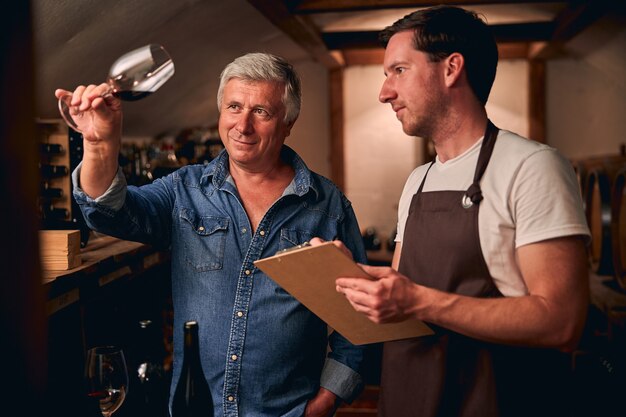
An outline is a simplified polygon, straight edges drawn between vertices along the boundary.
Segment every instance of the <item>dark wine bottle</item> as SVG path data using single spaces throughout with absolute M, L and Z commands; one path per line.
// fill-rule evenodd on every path
M 62 145 L 61 144 L 45 143 L 41 143 L 40 146 L 40 152 L 43 154 L 59 154 L 63 153 L 64 149 Z
M 43 219 L 60 220 L 65 219 L 69 217 L 69 211 L 65 208 L 58 208 L 51 204 L 41 204 L 40 207 L 40 211 Z
M 130 394 L 128 399 L 134 410 L 134 417 L 168 417 L 167 398 L 167 388 L 160 346 L 161 342 L 156 329 L 151 320 L 140 320 L 139 325 L 139 330 L 136 341 L 133 362 L 133 371 Z
M 40 164 L 40 170 L 41 174 L 44 178 L 48 178 L 64 176 L 68 174 L 68 169 L 66 166 L 60 165 Z
M 211 417 L 214 415 L 212 398 L 209 387 L 204 375 L 201 364 L 199 348 L 198 325 L 197 321 L 187 321 L 184 325 L 184 354 L 181 374 L 176 387 L 172 404 L 172 417 Z
M 55 198 L 59 198 L 63 197 L 63 190 L 60 188 L 51 187 L 50 182 L 49 184 L 46 180 L 41 184 L 40 191 L 40 196 L 46 198 L 50 199 Z

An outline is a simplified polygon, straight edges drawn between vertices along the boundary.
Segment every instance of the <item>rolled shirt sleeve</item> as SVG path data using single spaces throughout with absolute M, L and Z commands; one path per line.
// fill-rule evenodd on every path
M 331 358 L 327 358 L 321 375 L 320 386 L 332 392 L 347 403 L 351 403 L 362 391 L 364 384 L 361 375 L 349 367 Z
M 88 196 L 80 187 L 80 172 L 82 165 L 81 161 L 72 173 L 73 192 L 80 205 L 83 202 L 89 204 L 96 204 L 107 208 L 114 211 L 117 211 L 121 209 L 124 203 L 126 196 L 126 190 L 127 184 L 126 179 L 120 166 L 110 186 L 104 194 L 94 199 Z

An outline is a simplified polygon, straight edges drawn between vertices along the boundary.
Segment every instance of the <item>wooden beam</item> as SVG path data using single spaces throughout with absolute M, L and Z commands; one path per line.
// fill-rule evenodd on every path
M 384 51 L 386 51 L 382 48 L 378 48 L 376 49 L 349 49 L 343 50 L 343 54 L 345 61 L 346 66 L 361 65 L 383 65 Z
M 248 2 L 260 12 L 271 22 L 294 41 L 304 49 L 316 60 L 331 69 L 340 67 L 340 63 L 331 55 L 322 40 L 318 30 L 308 17 L 304 16 L 296 16 L 290 13 L 284 1 L 272 0 L 248 0 Z
M 342 68 L 343 67 L 346 65 L 345 58 L 343 52 L 343 51 L 338 50 L 334 50 L 329 52 L 333 57 L 339 64 Z
M 331 152 L 330 158 L 331 170 L 331 179 L 345 194 L 345 165 L 344 156 L 345 152 L 344 147 L 344 112 L 343 89 L 343 69 L 337 68 L 329 70 L 329 75 L 330 125 L 331 129 L 330 136 L 331 144 L 330 148 Z
M 542 60 L 529 60 L 529 100 L 528 104 L 529 122 L 529 137 L 532 139 L 542 143 L 546 143 L 546 63 Z
M 343 61 L 345 66 L 364 65 L 382 65 L 384 57 L 384 48 L 377 48 L 363 49 L 353 48 L 342 50 Z M 517 43 L 506 43 L 498 44 L 499 59 L 502 60 L 527 59 L 529 53 L 530 45 L 525 42 L 519 42 Z
M 596 0 L 594 1 L 587 1 L 582 3 L 570 4 L 567 8 L 557 15 L 554 21 L 555 28 L 552 36 L 547 43 L 534 46 L 531 51 L 531 58 L 536 59 L 548 59 L 560 54 L 565 43 L 570 40 L 589 26 L 606 13 L 608 12 L 612 5 L 606 0 Z
M 519 0 L 451 0 L 447 1 L 421 0 L 343 0 L 339 1 L 335 0 L 297 0 L 293 1 L 288 1 L 290 11 L 295 14 L 306 14 L 330 12 L 345 12 L 384 9 L 397 8 L 413 8 L 428 7 L 442 4 L 462 6 L 472 6 L 490 4 L 504 4 L 519 3 Z M 546 0 L 532 0 L 525 3 L 548 3 L 554 1 Z
M 523 42 L 544 41 L 552 38 L 555 28 L 554 22 L 532 22 L 528 23 L 506 24 L 489 25 L 495 38 L 498 43 L 513 42 Z
M 553 22 L 535 22 L 531 23 L 490 25 L 497 43 L 516 42 L 524 42 L 545 41 L 552 38 L 555 26 Z M 379 31 L 348 31 L 346 32 L 326 32 L 321 35 L 323 41 L 329 50 L 342 49 L 371 48 L 379 48 L 381 44 L 378 39 Z
M 511 42 L 512 43 L 498 43 L 498 50 L 499 60 L 527 59 L 529 51 L 529 44 L 525 42 L 519 42 L 515 43 Z
M 595 0 L 582 3 L 571 4 L 555 18 L 556 27 L 551 41 L 564 42 L 568 41 L 581 32 L 607 12 L 608 5 L 606 1 L 600 0 Z
M 378 39 L 379 31 L 344 31 L 340 32 L 325 32 L 321 34 L 322 39 L 327 48 L 331 50 L 355 49 L 360 48 L 364 49 L 371 48 L 380 48 L 382 45 Z

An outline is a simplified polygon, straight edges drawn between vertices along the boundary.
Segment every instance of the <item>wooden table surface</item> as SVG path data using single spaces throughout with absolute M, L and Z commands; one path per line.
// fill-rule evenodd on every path
M 113 237 L 94 233 L 90 238 L 85 248 L 81 248 L 81 265 L 75 268 L 64 270 L 42 270 L 42 283 L 46 293 L 48 315 L 53 314 L 78 301 L 85 296 L 122 279 L 127 279 L 142 273 L 157 265 L 169 260 L 169 250 L 160 250 L 146 244 L 118 239 Z
M 53 281 L 61 277 L 71 275 L 80 272 L 88 273 L 94 271 L 100 263 L 111 259 L 119 261 L 128 256 L 134 255 L 147 245 L 136 242 L 121 240 L 110 236 L 102 235 L 98 235 L 88 241 L 86 247 L 81 250 L 81 265 L 75 268 L 64 270 L 42 270 L 43 283 L 47 283 Z

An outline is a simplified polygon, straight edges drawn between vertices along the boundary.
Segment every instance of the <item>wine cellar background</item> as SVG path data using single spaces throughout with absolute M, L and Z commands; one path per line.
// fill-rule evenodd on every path
M 331 19 L 314 4 L 349 12 L 343 2 L 289 2 L 295 6 L 286 10 L 285 2 L 261 1 L 169 2 L 158 0 L 141 9 L 146 18 L 136 19 L 137 0 L 116 2 L 116 19 L 103 19 L 112 8 L 109 2 L 90 2 L 88 7 L 76 7 L 73 1 L 53 2 L 41 0 L 15 3 L 8 10 L 0 38 L 4 48 L 1 138 L 3 174 L 0 179 L 9 197 L 3 206 L 2 334 L 6 338 L 2 350 L 8 369 L 2 387 L 7 415 L 81 415 L 84 348 L 106 340 L 132 348 L 138 321 L 150 317 L 162 330 L 164 366 L 171 357 L 171 306 L 169 302 L 169 262 L 167 253 L 91 234 L 85 243 L 84 265 L 60 275 L 41 270 L 36 260 L 36 221 L 69 228 L 78 212 L 71 206 L 70 192 L 54 193 L 46 190 L 64 188 L 48 178 L 55 170 L 36 165 L 39 158 L 44 165 L 66 165 L 68 173 L 58 179 L 69 184 L 72 161 L 59 162 L 47 146 L 49 133 L 36 132 L 33 119 L 58 115 L 53 89 L 101 79 L 103 69 L 131 43 L 141 44 L 152 38 L 166 41 L 178 55 L 177 71 L 195 76 L 178 77 L 154 100 L 128 107 L 127 133 L 157 138 L 172 119 L 188 127 L 216 119 L 214 98 L 215 80 L 204 83 L 234 57 L 261 45 L 294 61 L 306 77 L 305 92 L 307 107 L 292 135 L 303 143 L 303 158 L 342 186 L 350 179 L 343 162 L 358 159 L 345 145 L 344 136 L 349 121 L 342 116 L 345 75 L 370 65 L 380 77 L 381 50 L 352 48 L 363 34 L 344 32 L 332 37 L 322 23 Z M 611 153 L 623 141 L 624 123 L 624 2 L 595 0 L 518 5 L 513 2 L 476 2 L 479 6 L 509 9 L 552 7 L 554 19 L 537 24 L 531 21 L 499 25 L 498 29 L 516 29 L 518 42 L 504 43 L 502 66 L 523 60 L 523 76 L 508 84 L 511 97 L 531 99 L 530 113 L 510 112 L 528 122 L 530 135 L 579 156 Z M 615 253 L 624 251 L 623 176 L 599 175 L 582 157 L 572 161 L 580 179 L 593 238 L 590 247 L 591 300 L 587 328 L 579 350 L 572 355 L 577 389 L 572 394 L 582 416 L 623 416 L 626 293 L 624 289 L 623 254 L 618 262 Z M 366 391 L 350 406 L 341 406 L 338 416 L 376 415 L 378 355 L 373 353 Z M 231 37 L 226 49 L 223 45 L 223 28 L 238 25 L 245 35 Z M 389 255 L 378 250 L 369 254 L 375 262 L 387 263 Z M 331 38 L 345 42 L 330 54 L 324 39 Z M 358 136 L 359 145 L 378 158 L 385 152 L 376 152 Z M 550 28 L 538 39 L 535 27 Z M 140 154 L 145 144 L 129 144 Z M 364 178 L 370 188 L 373 176 L 370 171 Z M 531 85 L 523 83 L 528 70 Z M 607 159 L 620 160 L 624 152 Z M 381 140 L 389 137 L 375 129 Z M 359 78 L 359 88 L 369 83 Z M 51 205 L 64 211 L 50 212 Z

